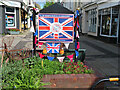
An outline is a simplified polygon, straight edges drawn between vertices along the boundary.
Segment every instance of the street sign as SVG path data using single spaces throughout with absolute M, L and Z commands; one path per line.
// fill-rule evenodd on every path
M 38 32 L 39 42 L 73 42 L 74 33 L 74 29 L 73 25 L 74 21 L 74 15 L 72 14 L 50 14 L 46 13 L 48 14 L 43 13 L 39 13 L 39 19 L 38 24 L 39 22 Z

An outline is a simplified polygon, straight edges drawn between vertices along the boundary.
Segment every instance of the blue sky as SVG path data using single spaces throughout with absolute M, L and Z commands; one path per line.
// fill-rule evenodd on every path
M 42 9 L 45 3 L 46 2 L 35 2 L 41 6 L 41 10 Z
M 52 1 L 50 0 L 35 0 L 33 1 L 37 3 L 41 6 L 41 10 L 46 2 L 47 1 Z M 53 0 L 56 1 L 58 0 Z
M 41 6 L 41 10 L 46 2 L 46 0 L 34 0 L 34 2 L 35 2 Z

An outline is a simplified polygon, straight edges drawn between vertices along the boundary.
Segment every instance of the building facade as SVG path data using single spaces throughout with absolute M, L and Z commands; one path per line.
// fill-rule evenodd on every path
M 0 21 L 3 23 L 0 23 L 0 31 L 1 35 L 3 33 L 7 33 L 7 30 L 11 28 L 12 28 L 20 29 L 21 32 L 21 29 L 24 29 L 30 28 L 30 15 L 32 14 L 29 14 L 33 12 L 29 11 L 31 10 L 29 9 L 34 7 L 33 1 L 31 0 L 21 0 L 21 2 L 11 1 L 6 1 L 2 0 L 1 2 L 0 0 L 0 12 L 1 10 L 0 17 Z
M 20 29 L 19 24 L 20 24 L 19 19 L 19 12 L 21 5 L 19 2 L 15 2 L 11 1 L 7 2 L 3 1 L 2 2 L 0 6 L 1 12 L 2 12 L 0 16 L 2 18 L 1 21 L 2 23 L 0 25 L 1 29 L 0 27 L 0 33 L 7 33 L 7 29 L 11 28 L 15 28 Z
M 115 43 L 120 43 L 120 30 L 119 32 L 120 26 L 120 2 L 119 0 L 113 1 L 115 0 L 108 1 L 110 0 L 96 0 L 96 1 L 85 4 L 82 9 L 83 9 L 83 13 L 82 17 L 83 15 L 82 22 L 82 29 L 83 33 L 88 33 L 86 34 L 94 36 L 99 37 L 108 41 L 111 41 Z
M 62 0 L 62 2 L 60 2 L 64 5 L 63 6 L 74 12 L 77 11 L 75 10 L 82 7 L 82 3 L 81 0 Z

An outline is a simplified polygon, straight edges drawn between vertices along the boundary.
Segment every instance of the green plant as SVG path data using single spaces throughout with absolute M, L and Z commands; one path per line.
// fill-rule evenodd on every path
M 41 81 L 41 77 L 42 79 L 43 75 L 50 74 L 73 74 L 71 73 L 78 74 L 88 73 L 87 74 L 93 73 L 93 70 L 92 69 L 88 69 L 88 67 L 81 62 L 79 60 L 77 63 L 73 62 L 65 62 L 61 63 L 58 61 L 51 61 L 46 59 L 42 59 L 38 57 L 30 57 L 32 58 L 28 58 L 24 59 L 24 66 L 23 68 L 23 64 L 22 60 L 11 62 L 9 62 L 6 66 L 5 62 L 3 63 L 2 72 L 2 85 L 3 89 L 10 88 L 19 88 L 21 89 L 26 88 L 30 89 L 35 88 L 40 88 L 44 86 L 45 85 L 51 84 L 49 83 L 42 83 Z M 43 62 L 43 67 L 42 64 L 42 60 Z
M 6 87 L 12 87 L 10 86 L 10 82 L 12 82 L 13 81 L 15 76 L 19 73 L 22 68 L 22 61 L 18 61 L 14 63 L 11 62 L 6 65 L 4 62 L 2 69 L 1 67 L 2 71 L 2 84 L 3 88 Z

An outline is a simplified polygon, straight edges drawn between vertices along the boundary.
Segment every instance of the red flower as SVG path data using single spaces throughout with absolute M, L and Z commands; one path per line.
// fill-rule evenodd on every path
M 82 61 L 80 64 L 84 65 L 83 64 Z

